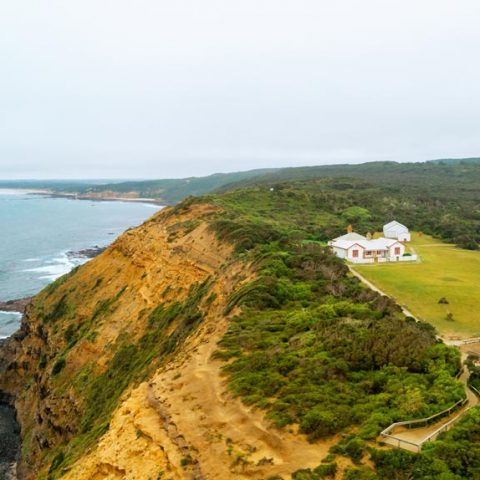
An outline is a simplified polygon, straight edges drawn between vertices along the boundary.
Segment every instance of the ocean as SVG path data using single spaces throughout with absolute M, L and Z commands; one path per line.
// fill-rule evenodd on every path
M 87 249 L 106 246 L 129 227 L 139 225 L 161 207 L 152 204 L 132 202 L 78 200 L 62 198 L 55 198 L 18 191 L 0 190 L 0 302 L 27 297 L 35 294 L 55 279 L 88 260 L 80 251 Z M 20 326 L 21 315 L 15 312 L 0 311 L 0 338 L 4 338 L 12 334 Z

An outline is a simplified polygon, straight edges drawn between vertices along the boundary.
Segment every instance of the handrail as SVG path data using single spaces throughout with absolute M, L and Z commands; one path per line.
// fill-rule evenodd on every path
M 392 435 L 387 434 L 383 436 L 390 438 L 399 442 L 400 443 L 406 443 L 413 446 L 417 447 L 421 446 L 419 444 L 408 440 L 402 439 L 399 438 Z
M 425 438 L 420 444 L 421 445 L 424 443 L 429 441 L 435 437 L 435 438 L 441 433 L 444 431 L 448 430 L 449 426 L 456 422 L 465 412 L 469 410 L 469 406 L 465 411 L 460 413 L 455 417 L 445 424 L 440 427 L 432 433 Z
M 463 406 L 468 400 L 467 396 L 454 404 L 450 407 L 440 412 L 425 418 L 406 421 L 396 422 L 392 424 L 382 431 L 379 435 L 385 436 L 389 435 L 390 431 L 399 426 L 412 425 L 420 423 L 427 423 L 432 420 L 447 413 L 449 413 L 454 409 L 459 406 Z
M 468 384 L 468 388 L 470 388 L 476 395 L 480 397 L 480 391 L 472 385 L 470 384 Z

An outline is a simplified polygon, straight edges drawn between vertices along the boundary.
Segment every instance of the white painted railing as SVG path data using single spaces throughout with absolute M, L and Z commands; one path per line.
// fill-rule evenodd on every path
M 472 385 L 470 384 L 468 386 L 479 398 L 480 396 L 480 391 Z
M 441 433 L 446 430 L 462 416 L 464 412 L 461 413 L 453 419 L 440 427 L 427 437 L 419 442 L 414 442 L 406 440 L 396 436 L 392 433 L 397 427 L 416 428 L 426 426 L 434 420 L 441 417 L 450 415 L 455 410 L 464 406 L 468 401 L 467 397 L 460 400 L 450 407 L 438 413 L 426 418 L 397 422 L 392 424 L 380 433 L 382 437 L 390 439 L 391 443 L 401 449 L 403 444 L 412 447 L 418 451 L 420 451 L 422 444 L 436 438 Z M 405 448 L 410 450 L 412 448 Z

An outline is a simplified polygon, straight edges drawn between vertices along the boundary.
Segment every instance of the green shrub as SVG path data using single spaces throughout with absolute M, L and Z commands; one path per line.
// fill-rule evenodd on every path
M 343 480 L 380 480 L 380 479 L 373 470 L 367 467 L 362 467 L 358 468 L 349 468 L 344 472 Z
M 335 476 L 337 472 L 337 464 L 335 463 L 327 463 L 317 466 L 313 471 L 320 479 L 329 478 L 335 478 Z
M 64 451 L 60 451 L 53 459 L 50 465 L 49 472 L 50 475 L 54 472 L 61 466 L 65 459 Z
M 353 462 L 357 464 L 361 462 L 362 459 L 366 452 L 366 443 L 360 438 L 356 436 L 350 436 L 343 439 L 336 445 L 330 450 L 334 453 L 337 453 L 351 458 Z
M 64 368 L 66 364 L 66 360 L 63 357 L 58 360 L 57 360 L 52 369 L 52 376 L 54 376 L 60 373 Z
M 55 322 L 59 319 L 66 315 L 68 311 L 67 295 L 63 295 L 59 301 L 55 305 L 52 311 L 43 317 L 43 321 L 46 323 Z

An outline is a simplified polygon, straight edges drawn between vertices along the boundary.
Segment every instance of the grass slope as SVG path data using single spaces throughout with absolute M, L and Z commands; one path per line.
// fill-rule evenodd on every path
M 421 263 L 409 264 L 393 264 L 355 267 L 360 273 L 382 290 L 412 311 L 414 315 L 436 326 L 441 333 L 447 335 L 480 336 L 480 321 L 477 314 L 480 309 L 480 252 L 461 249 L 428 236 L 415 233 L 412 238 L 412 246 L 421 258 Z M 443 297 L 447 299 L 448 304 L 437 303 Z M 453 318 L 446 318 L 449 313 L 453 314 Z

